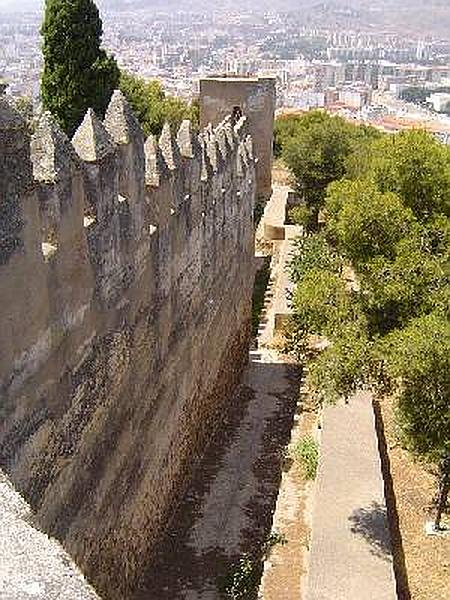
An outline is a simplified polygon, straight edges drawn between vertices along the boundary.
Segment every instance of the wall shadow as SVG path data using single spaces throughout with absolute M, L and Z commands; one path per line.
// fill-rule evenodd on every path
M 398 600 L 411 600 L 411 595 L 409 587 L 408 577 L 397 509 L 396 500 L 391 472 L 383 421 L 379 402 L 374 399 L 372 402 L 374 412 L 379 452 L 382 470 L 387 511 L 389 531 L 391 539 L 393 555 L 393 564 L 396 583 L 396 588 Z
M 268 379 L 283 377 L 287 380 L 284 392 L 265 395 L 265 403 L 273 403 L 274 409 L 264 423 L 262 451 L 251 467 L 253 486 L 251 490 L 251 500 L 244 506 L 240 506 L 240 515 L 236 517 L 235 507 L 232 503 L 240 482 L 231 482 L 227 493 L 234 515 L 222 515 L 222 529 L 217 531 L 217 546 L 200 553 L 195 552 L 192 545 L 192 533 L 194 525 L 200 522 L 203 502 L 212 483 L 221 469 L 228 447 L 236 438 L 240 425 L 246 414 L 250 400 L 255 400 L 255 391 L 243 384 L 230 400 L 228 414 L 224 415 L 222 426 L 210 443 L 203 458 L 199 461 L 192 481 L 181 503 L 175 508 L 171 522 L 156 548 L 156 553 L 149 558 L 148 565 L 131 600 L 175 600 L 193 598 L 223 599 L 223 583 L 243 554 L 249 554 L 256 562 L 261 559 L 263 545 L 271 530 L 274 510 L 281 480 L 283 453 L 279 450 L 288 443 L 297 403 L 299 382 L 298 370 L 295 366 L 276 363 L 258 363 L 253 361 L 250 368 L 261 372 Z M 237 529 L 237 524 L 245 524 L 241 529 L 239 548 L 226 546 L 229 528 Z

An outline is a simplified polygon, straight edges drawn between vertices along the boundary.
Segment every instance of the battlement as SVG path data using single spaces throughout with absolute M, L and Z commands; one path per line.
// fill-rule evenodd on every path
M 186 120 L 175 134 L 166 124 L 159 139 L 146 138 L 123 95 L 116 91 L 102 122 L 91 109 L 70 141 L 50 115 L 44 113 L 31 136 L 22 117 L 0 96 L 0 465 L 33 508 L 41 526 L 60 541 L 105 596 L 123 598 L 131 588 L 191 474 L 194 463 L 215 427 L 219 427 L 229 391 L 233 388 L 246 361 L 250 330 L 254 261 L 253 210 L 256 192 L 255 161 L 247 117 L 227 117 L 197 134 Z
M 272 183 L 273 139 L 274 114 L 276 102 L 275 93 L 275 78 L 265 77 L 211 77 L 200 80 L 200 116 L 201 124 L 205 126 L 209 123 L 217 125 L 229 114 L 246 114 L 246 130 L 251 136 L 255 147 L 257 195 L 267 200 L 271 194 Z
M 60 319 L 66 321 L 90 301 L 93 292 L 97 301 L 107 306 L 119 302 L 123 293 L 143 271 L 152 251 L 152 238 L 162 229 L 170 229 L 179 244 L 187 244 L 189 235 L 196 222 L 203 219 L 216 202 L 225 202 L 229 217 L 233 212 L 233 205 L 253 185 L 254 175 L 252 149 L 244 116 L 234 125 L 229 117 L 213 129 L 210 125 L 198 135 L 194 133 L 190 121 L 184 121 L 176 135 L 165 125 L 158 141 L 152 135 L 146 140 L 133 112 L 121 92 L 115 91 L 103 122 L 90 109 L 70 142 L 49 113 L 43 115 L 31 139 L 21 118 L 4 99 L 0 100 L 0 167 L 1 171 L 0 260 L 2 275 L 2 296 L 13 287 L 15 300 L 29 288 L 31 278 L 35 289 L 44 290 L 58 301 L 49 303 Z M 0 350 L 0 380 L 5 387 L 5 377 L 20 355 L 22 348 L 7 360 L 3 353 L 11 354 L 5 343 Z M 16 312 L 19 323 L 12 323 L 12 315 L 7 316 L 8 328 L 18 333 L 24 317 Z M 34 323 L 33 307 L 28 307 L 26 312 Z M 19 273 L 23 273 L 22 290 L 18 288 Z

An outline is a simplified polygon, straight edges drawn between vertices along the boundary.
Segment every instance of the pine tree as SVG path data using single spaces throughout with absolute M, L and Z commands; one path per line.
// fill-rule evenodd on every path
M 101 49 L 102 24 L 97 7 L 92 0 L 46 0 L 45 14 L 41 32 L 43 39 L 44 69 L 42 77 L 41 94 L 44 107 L 54 115 L 68 135 L 72 135 L 84 116 L 88 108 L 93 108 L 96 113 L 103 116 L 112 93 L 119 85 L 120 71 L 114 58 Z

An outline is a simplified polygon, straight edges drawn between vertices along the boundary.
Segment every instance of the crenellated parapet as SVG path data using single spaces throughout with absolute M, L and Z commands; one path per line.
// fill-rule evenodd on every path
M 190 476 L 194 464 L 226 409 L 226 400 L 246 361 L 249 338 L 254 267 L 253 211 L 256 189 L 255 160 L 246 117 L 228 118 L 197 133 L 190 122 L 184 120 L 176 133 L 166 123 L 160 137 L 145 136 L 124 96 L 116 90 L 102 122 L 91 109 L 70 141 L 49 113 L 44 113 L 33 132 L 2 96 L 0 102 L 0 465 L 34 508 L 40 526 L 60 540 L 106 597 L 126 598 Z
M 142 271 L 151 247 L 150 239 L 161 229 L 187 228 L 186 237 L 196 220 L 206 218 L 206 213 L 217 203 L 226 203 L 226 214 L 233 214 L 233 205 L 248 193 L 254 179 L 254 164 L 245 116 L 234 125 L 229 116 L 214 129 L 209 125 L 198 135 L 189 121 L 183 121 L 176 135 L 166 122 L 159 140 L 150 135 L 146 141 L 140 126 L 124 96 L 117 90 L 112 98 L 103 123 L 90 109 L 70 142 L 50 114 L 44 112 L 31 139 L 21 118 L 3 98 L 0 102 L 0 154 L 2 209 L 0 216 L 1 237 L 0 264 L 6 265 L 15 258 L 25 264 L 27 260 L 40 263 L 35 273 L 45 280 L 49 293 L 58 298 L 56 309 L 62 316 L 89 300 L 90 293 L 107 305 L 120 299 L 122 293 Z M 72 279 L 78 281 L 83 270 L 83 294 L 69 284 Z M 2 273 L 3 287 L 9 287 Z M 95 281 L 94 289 L 89 291 L 91 280 Z M 24 219 L 27 211 L 36 213 Z

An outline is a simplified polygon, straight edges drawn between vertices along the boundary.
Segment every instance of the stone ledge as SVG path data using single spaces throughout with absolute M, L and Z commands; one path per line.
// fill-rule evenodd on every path
M 55 539 L 49 537 L 33 524 L 33 514 L 29 506 L 22 497 L 14 488 L 7 476 L 0 469 L 0 597 L 4 600 L 61 600 L 65 599 L 76 600 L 99 600 L 99 597 L 67 553 Z

